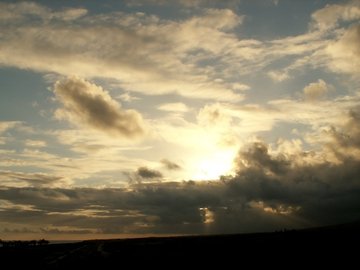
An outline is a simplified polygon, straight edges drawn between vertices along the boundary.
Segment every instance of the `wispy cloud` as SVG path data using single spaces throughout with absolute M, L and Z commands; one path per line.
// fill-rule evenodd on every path
M 160 110 L 172 112 L 178 112 L 183 113 L 189 111 L 189 108 L 183 103 L 177 102 L 179 103 L 168 103 L 162 104 L 157 108 Z

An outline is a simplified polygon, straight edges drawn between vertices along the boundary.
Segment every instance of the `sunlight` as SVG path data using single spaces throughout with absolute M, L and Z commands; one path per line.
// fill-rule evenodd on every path
M 196 168 L 192 177 L 193 180 L 217 180 L 222 175 L 232 174 L 233 168 L 233 161 L 237 151 L 231 150 L 220 150 L 215 153 L 208 156 L 196 162 L 197 168 Z

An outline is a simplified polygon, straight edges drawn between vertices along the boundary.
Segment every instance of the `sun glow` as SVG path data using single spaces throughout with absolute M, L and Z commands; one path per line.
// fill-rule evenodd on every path
M 235 150 L 221 150 L 211 154 L 195 163 L 196 165 L 192 179 L 195 180 L 217 180 L 222 175 L 232 174 L 233 169 L 233 161 L 236 154 Z

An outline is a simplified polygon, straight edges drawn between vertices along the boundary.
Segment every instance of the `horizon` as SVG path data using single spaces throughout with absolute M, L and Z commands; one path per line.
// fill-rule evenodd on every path
M 257 0 L 176 0 L 76 1 L 66 2 L 0 0 L 0 239 L 83 239 L 117 236 L 206 235 L 270 232 L 283 228 L 298 229 L 345 223 L 360 220 L 360 7 L 360 1 L 319 0 L 315 1 Z

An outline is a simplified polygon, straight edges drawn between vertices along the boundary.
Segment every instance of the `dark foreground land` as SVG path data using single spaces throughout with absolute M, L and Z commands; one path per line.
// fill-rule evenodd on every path
M 232 268 L 236 269 L 249 264 L 253 266 L 265 265 L 270 266 L 278 265 L 292 269 L 300 266 L 313 268 L 315 262 L 319 266 L 337 266 L 343 268 L 357 268 L 360 257 L 360 222 L 351 224 L 314 229 L 268 233 L 229 235 L 151 238 L 133 239 L 94 240 L 68 244 L 59 244 L 22 247 L 0 247 L 0 264 L 8 269 L 24 266 L 28 269 L 66 269 L 70 267 L 110 269 L 128 266 L 166 267 L 172 269 L 182 267 L 191 268 L 196 265 L 206 267 L 219 266 L 223 269 Z

